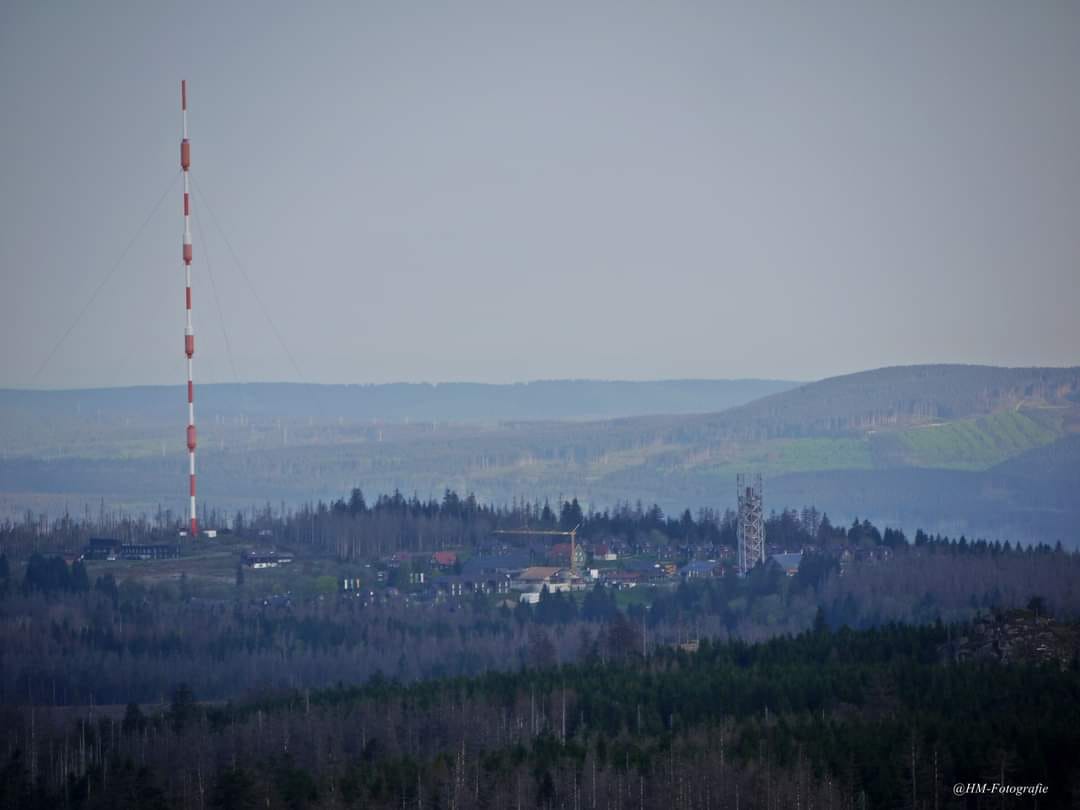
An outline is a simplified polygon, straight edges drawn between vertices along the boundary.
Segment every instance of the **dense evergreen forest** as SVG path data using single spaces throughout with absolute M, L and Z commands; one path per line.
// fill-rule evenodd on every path
M 1070 807 L 1080 796 L 1080 667 L 946 660 L 948 638 L 972 632 L 969 626 L 886 626 L 871 630 L 831 632 L 821 619 L 809 632 L 761 644 L 703 642 L 695 654 L 669 648 L 607 652 L 593 645 L 577 664 L 406 684 L 378 675 L 362 686 L 272 693 L 241 703 L 203 705 L 188 686 L 179 685 L 161 712 L 129 705 L 124 713 L 86 713 L 47 721 L 26 711 L 6 718 L 9 742 L 0 776 L 0 807 L 144 808 L 151 807 L 591 808 L 894 807 L 1033 806 L 1032 802 L 985 797 L 978 804 L 952 796 L 955 782 L 1046 786 L 1037 807 Z

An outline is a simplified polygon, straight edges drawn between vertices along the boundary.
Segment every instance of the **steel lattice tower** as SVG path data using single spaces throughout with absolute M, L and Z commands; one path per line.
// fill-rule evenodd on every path
M 737 525 L 738 543 L 738 573 L 744 576 L 757 564 L 765 562 L 765 532 L 763 512 L 763 484 L 761 475 L 749 476 L 739 473 L 737 481 L 738 519 Z
M 193 364 L 194 344 L 194 335 L 192 321 L 192 278 L 191 274 L 192 250 L 190 219 L 190 182 L 189 178 L 190 158 L 190 143 L 188 137 L 186 81 L 181 80 L 182 136 L 180 152 L 180 159 L 183 176 L 183 202 L 184 224 L 182 257 L 185 268 L 186 284 L 186 323 L 184 335 L 185 352 L 187 359 L 187 384 L 188 420 L 186 435 L 189 459 L 190 533 L 193 538 L 198 536 L 196 505 L 196 488 L 195 465 L 196 434 L 194 410 Z

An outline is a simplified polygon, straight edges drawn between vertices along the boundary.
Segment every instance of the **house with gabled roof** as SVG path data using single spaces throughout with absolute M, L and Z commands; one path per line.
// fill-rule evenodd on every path
M 778 567 L 784 572 L 786 576 L 794 576 L 798 571 L 802 556 L 802 552 L 783 552 L 770 555 L 766 562 L 767 566 L 774 565 Z

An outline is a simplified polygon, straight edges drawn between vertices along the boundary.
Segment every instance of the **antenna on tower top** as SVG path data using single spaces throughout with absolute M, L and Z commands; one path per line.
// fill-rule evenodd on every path
M 196 433 L 194 411 L 193 362 L 194 346 L 194 335 L 192 321 L 192 280 L 191 273 L 192 249 L 190 219 L 190 143 L 188 137 L 187 114 L 187 97 L 186 80 L 181 80 L 182 137 L 180 152 L 180 159 L 183 176 L 183 204 L 184 224 L 182 256 L 185 269 L 186 285 L 186 323 L 184 335 L 184 343 L 187 360 L 187 380 L 188 422 L 186 432 L 189 461 L 190 533 L 193 538 L 198 536 L 196 505 L 196 488 L 195 465 Z

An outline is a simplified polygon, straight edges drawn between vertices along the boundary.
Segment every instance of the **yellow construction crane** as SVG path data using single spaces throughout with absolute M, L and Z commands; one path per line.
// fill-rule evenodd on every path
M 582 523 L 578 523 L 573 529 L 568 531 L 560 530 L 531 529 L 527 528 L 494 530 L 493 534 L 514 535 L 553 536 L 568 536 L 570 539 L 570 567 L 571 573 L 576 574 L 576 533 Z

